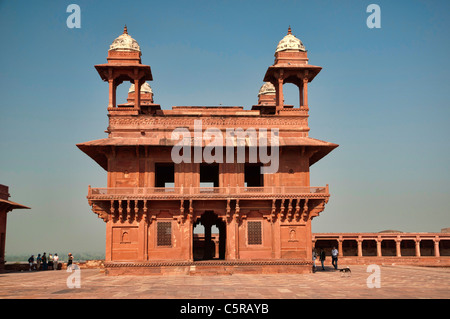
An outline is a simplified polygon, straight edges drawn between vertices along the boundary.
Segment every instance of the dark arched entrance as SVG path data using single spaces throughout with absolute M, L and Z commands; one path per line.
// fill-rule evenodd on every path
M 194 227 L 200 224 L 204 226 L 204 233 L 193 234 L 193 254 L 194 260 L 202 260 L 225 259 L 226 239 L 226 223 L 212 211 L 205 211 L 199 219 L 195 222 Z M 219 232 L 218 234 L 212 234 L 212 226 L 216 226 Z

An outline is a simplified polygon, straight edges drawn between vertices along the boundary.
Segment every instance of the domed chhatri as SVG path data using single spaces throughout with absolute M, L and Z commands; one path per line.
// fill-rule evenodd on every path
M 152 89 L 148 83 L 146 82 L 141 85 L 140 93 L 153 93 Z M 135 87 L 134 83 L 132 83 L 129 89 L 128 93 L 131 93 L 135 91 Z
M 259 91 L 258 96 L 261 95 L 272 95 L 276 94 L 276 90 L 273 84 L 269 82 L 265 82 L 261 87 Z
M 306 52 L 306 50 L 301 40 L 292 35 L 291 29 L 289 26 L 287 35 L 279 42 L 275 52 L 277 52 L 289 50 L 296 50 Z
M 127 31 L 127 27 L 125 25 L 123 34 L 116 38 L 110 46 L 110 52 L 111 50 L 120 51 L 139 51 L 140 53 L 140 49 L 139 45 L 136 40 L 131 37 L 128 33 Z

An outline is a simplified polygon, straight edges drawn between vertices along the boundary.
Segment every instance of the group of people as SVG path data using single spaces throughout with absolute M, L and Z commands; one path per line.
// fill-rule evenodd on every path
M 55 255 L 49 254 L 48 257 L 45 251 L 42 256 L 39 253 L 36 259 L 36 265 L 35 263 L 35 259 L 34 255 L 30 255 L 32 256 L 28 259 L 29 267 L 29 271 L 36 270 L 46 270 L 50 269 L 54 270 L 58 269 L 59 261 L 59 257 L 57 253 L 53 254 Z M 70 252 L 68 255 L 68 260 L 67 264 L 68 268 L 72 264 L 73 260 L 73 256 Z
M 313 260 L 313 269 L 315 272 L 316 268 L 316 260 L 318 256 L 319 256 L 319 260 L 321 261 L 322 270 L 325 270 L 324 264 L 326 257 L 325 251 L 322 248 L 320 251 L 319 255 L 318 255 L 316 251 L 316 249 L 314 249 L 312 254 Z M 338 267 L 337 263 L 338 261 L 338 251 L 335 246 L 333 248 L 331 251 L 332 263 L 333 266 L 337 271 Z

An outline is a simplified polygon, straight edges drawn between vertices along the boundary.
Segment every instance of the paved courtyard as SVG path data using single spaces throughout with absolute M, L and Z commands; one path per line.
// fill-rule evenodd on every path
M 437 299 L 450 299 L 450 268 L 399 266 L 379 266 L 379 272 L 367 272 L 367 266 L 351 266 L 351 275 L 346 274 L 330 269 L 302 275 L 287 274 L 275 275 L 243 275 L 245 274 L 222 276 L 106 276 L 98 269 L 80 269 L 79 280 L 80 288 L 69 288 L 76 283 L 75 272 L 70 273 L 63 270 L 57 271 L 21 272 L 0 274 L 0 299 L 7 299 L 66 299 L 73 298 L 104 299 L 261 299 L 335 299 L 339 298 L 378 299 L 418 298 Z M 379 283 L 380 287 L 368 288 L 367 280 L 373 284 Z

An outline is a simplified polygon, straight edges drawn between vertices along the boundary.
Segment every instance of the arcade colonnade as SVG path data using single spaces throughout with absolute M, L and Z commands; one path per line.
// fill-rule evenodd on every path
M 435 257 L 450 256 L 450 233 L 313 233 L 312 239 L 314 248 L 318 251 L 323 248 L 328 256 L 332 248 L 335 247 L 339 250 L 339 257 L 356 256 L 360 257 L 369 256 L 375 256 L 379 257 L 390 256 L 399 257 L 412 256 L 416 257 L 431 256 Z

